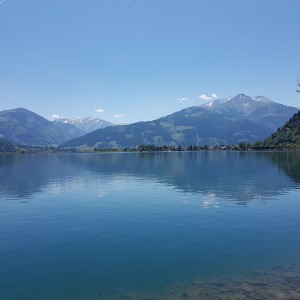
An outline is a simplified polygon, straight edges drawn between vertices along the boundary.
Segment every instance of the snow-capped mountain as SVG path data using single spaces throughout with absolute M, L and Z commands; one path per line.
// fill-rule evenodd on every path
M 72 124 L 67 124 L 55 122 L 52 122 L 35 113 L 24 108 L 16 108 L 10 110 L 0 111 L 0 137 L 12 143 L 33 146 L 55 146 L 66 141 L 83 135 L 84 132 Z
M 251 109 L 250 110 L 254 109 L 259 106 L 263 106 L 267 104 L 274 103 L 272 100 L 264 96 L 259 96 L 251 97 L 244 94 L 239 94 L 235 96 L 222 99 L 217 99 L 211 102 L 206 103 L 202 105 L 200 105 L 201 107 L 215 109 L 221 106 L 224 107 L 234 107 L 239 110 L 247 110 Z
M 237 144 L 242 141 L 252 143 L 264 139 L 270 135 L 280 127 L 294 114 L 299 110 L 296 108 L 287 106 L 274 102 L 264 96 L 252 97 L 243 94 L 239 94 L 234 97 L 216 100 L 212 102 L 199 106 L 190 107 L 161 118 L 152 121 L 132 123 L 126 126 L 118 126 L 108 127 L 102 130 L 97 130 L 83 136 L 67 142 L 60 146 L 65 147 L 79 147 L 83 145 L 91 147 L 106 148 L 113 148 L 136 147 L 141 144 L 145 144 L 181 146 L 195 145 L 200 146 L 207 145 L 211 146 L 220 145 Z
M 272 100 L 264 96 L 255 96 L 257 97 L 253 97 L 253 99 L 259 102 L 264 103 L 268 103 L 273 102 Z
M 57 122 L 67 124 L 72 124 L 86 133 L 88 133 L 97 129 L 102 129 L 106 127 L 116 125 L 112 123 L 98 118 L 88 117 L 86 117 L 82 119 L 61 118 L 55 119 L 54 122 Z
M 201 105 L 200 107 L 210 111 L 214 113 L 221 114 L 229 119 L 240 120 L 244 120 L 246 119 L 256 123 L 267 127 L 273 130 L 277 129 L 278 124 L 282 124 L 290 118 L 292 114 L 298 111 L 297 108 L 293 108 L 285 105 L 274 102 L 270 99 L 264 96 L 251 97 L 244 94 L 238 94 L 238 95 L 224 99 L 218 99 L 212 102 Z

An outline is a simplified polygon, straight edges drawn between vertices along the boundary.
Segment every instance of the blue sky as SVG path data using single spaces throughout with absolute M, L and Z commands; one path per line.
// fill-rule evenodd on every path
M 118 123 L 129 123 L 142 120 L 152 120 L 190 106 L 202 104 L 215 97 L 223 98 L 242 93 L 252 96 L 264 95 L 279 103 L 300 107 L 300 93 L 296 93 L 296 81 L 300 76 L 300 0 L 98 0 L 0 0 L 0 110 L 24 107 L 50 119 L 54 115 L 76 118 L 92 116 Z

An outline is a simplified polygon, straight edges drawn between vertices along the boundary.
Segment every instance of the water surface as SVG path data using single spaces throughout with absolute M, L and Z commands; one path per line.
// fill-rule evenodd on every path
M 227 299 L 234 296 L 243 299 L 300 299 L 300 191 L 300 152 L 212 152 L 151 153 L 116 153 L 36 155 L 0 155 L 0 299 L 184 299 Z

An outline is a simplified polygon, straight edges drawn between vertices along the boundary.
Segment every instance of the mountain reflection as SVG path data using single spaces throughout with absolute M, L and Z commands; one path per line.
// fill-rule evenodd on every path
M 282 151 L 284 152 L 272 153 L 267 156 L 270 160 L 282 170 L 284 170 L 296 184 L 300 184 L 300 152 L 298 151 Z
M 300 152 L 232 152 L 222 151 L 218 152 L 209 151 L 205 152 L 142 153 L 115 153 L 81 154 L 35 155 L 0 155 L 0 196 L 11 198 L 30 198 L 32 194 L 40 192 L 49 185 L 54 184 L 61 185 L 83 176 L 92 176 L 93 180 L 100 178 L 114 176 L 132 176 L 141 178 L 145 181 L 150 180 L 174 187 L 182 192 L 200 193 L 206 195 L 208 201 L 217 197 L 227 198 L 241 204 L 253 199 L 266 199 L 290 190 L 296 188 L 300 181 Z

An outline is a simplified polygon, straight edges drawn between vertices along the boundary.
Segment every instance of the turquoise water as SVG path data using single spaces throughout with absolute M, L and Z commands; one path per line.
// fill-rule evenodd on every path
M 23 299 L 185 299 L 300 299 L 300 152 L 208 152 L 149 153 L 120 153 L 33 155 L 0 155 L 0 299 L 10 300 Z

